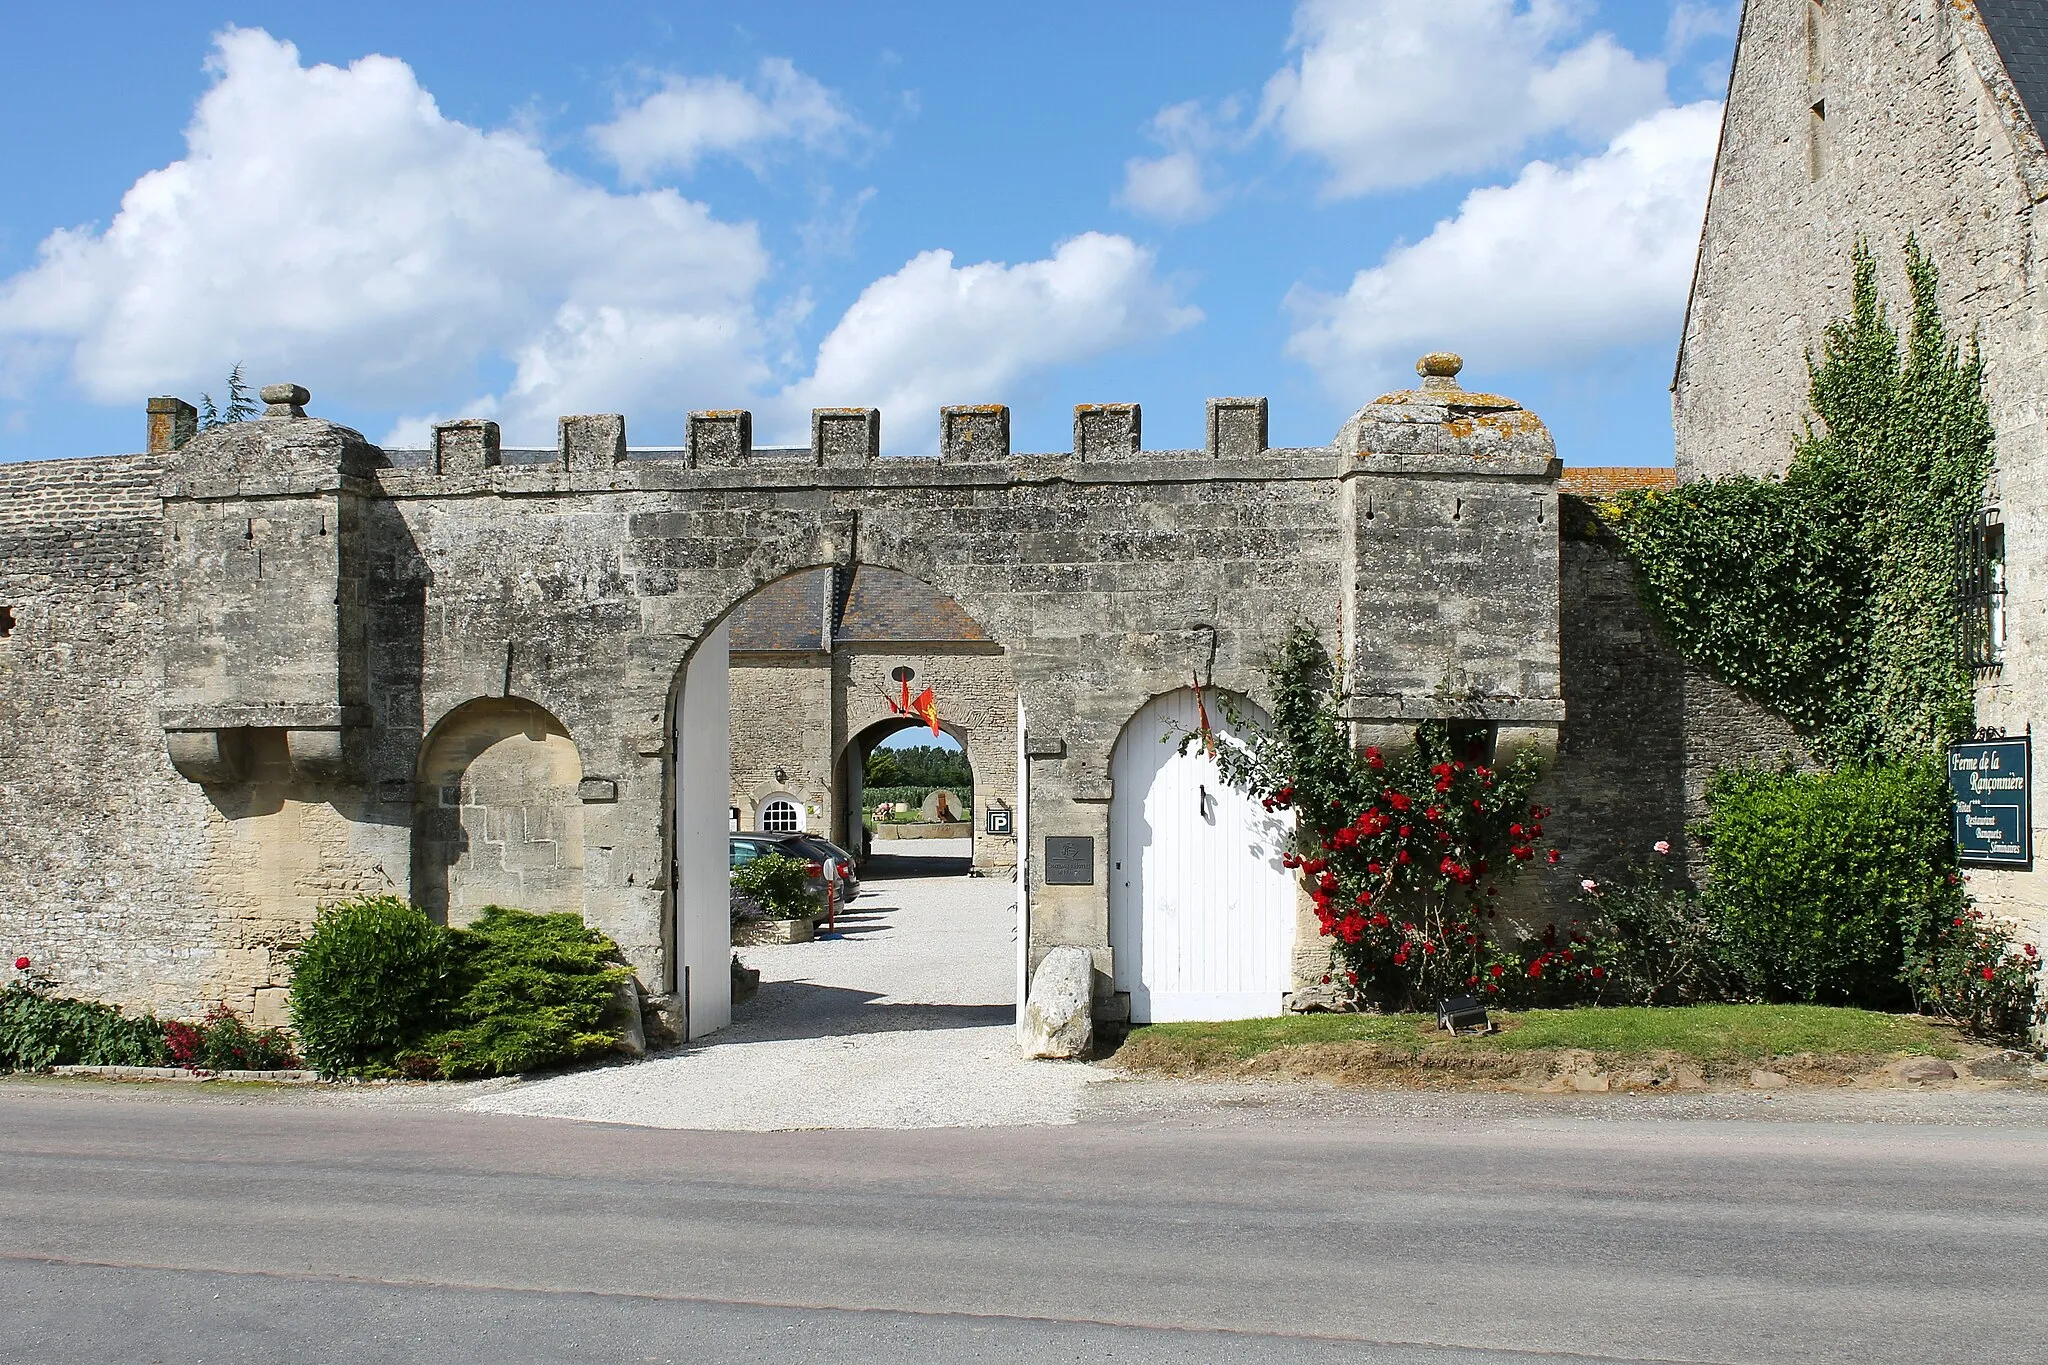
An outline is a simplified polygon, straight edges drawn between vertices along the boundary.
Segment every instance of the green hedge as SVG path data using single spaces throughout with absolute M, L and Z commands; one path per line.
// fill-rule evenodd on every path
M 107 1065 L 162 1066 L 170 1063 L 162 1024 L 152 1016 L 129 1017 L 111 1005 L 48 994 L 24 977 L 0 989 L 0 1070 L 37 1071 L 60 1065 Z
M 1906 762 L 1844 767 L 1833 773 L 1805 774 L 1739 769 L 1720 772 L 1709 783 L 1707 898 L 1723 922 L 1731 964 L 1753 990 L 1768 1000 L 1902 1009 L 1910 1000 L 1901 976 L 1908 950 L 1920 944 L 1935 926 L 1968 911 L 1950 837 L 1950 803 L 1944 776 L 1930 763 Z
M 493 906 L 453 936 L 452 991 L 447 1016 L 454 1026 L 429 1040 L 423 1051 L 433 1058 L 441 1075 L 452 1077 L 511 1074 L 600 1056 L 612 1049 L 616 1037 L 600 1025 L 620 982 L 630 975 L 615 943 L 571 913 L 537 914 Z

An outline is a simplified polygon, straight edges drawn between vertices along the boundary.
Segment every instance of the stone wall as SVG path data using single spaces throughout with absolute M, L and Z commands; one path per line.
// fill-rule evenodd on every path
M 167 756 L 162 720 L 164 522 L 157 490 L 164 466 L 148 456 L 0 465 L 0 601 L 15 621 L 0 645 L 0 956 L 26 955 L 53 971 L 63 990 L 187 1016 L 220 1001 L 270 1021 L 281 1017 L 285 967 L 279 951 L 297 940 L 321 899 L 394 885 L 355 849 L 353 813 L 293 780 L 270 733 L 261 734 L 246 757 L 251 781 L 236 790 L 210 792 L 180 777 Z
M 1063 943 L 1090 950 L 1106 993 L 1109 760 L 1118 732 L 1146 702 L 1189 681 L 1258 695 L 1258 660 L 1297 619 L 1370 635 L 1372 650 L 1349 649 L 1359 725 L 1454 713 L 1553 735 L 1563 712 L 1557 657 L 1556 459 L 1543 425 L 1507 401 L 1458 389 L 1454 361 L 1435 357 L 1424 388 L 1367 405 L 1330 447 L 1266 450 L 1262 402 L 1230 399 L 1212 410 L 1206 450 L 1144 451 L 1135 407 L 1103 404 L 1077 413 L 1075 451 L 1010 455 L 989 409 L 957 410 L 972 433 L 937 459 L 878 459 L 872 413 L 824 412 L 808 452 L 753 451 L 735 414 L 701 414 L 681 450 L 628 455 L 620 416 L 565 417 L 556 452 L 502 451 L 487 422 L 444 426 L 434 452 L 382 452 L 348 429 L 304 415 L 305 391 L 273 385 L 261 420 L 198 435 L 159 467 L 136 459 L 15 467 L 4 474 L 5 595 L 17 623 L 0 644 L 7 762 L 0 783 L 11 855 L 0 864 L 0 934 L 92 995 L 186 1011 L 212 999 L 274 1009 L 288 949 L 321 901 L 368 890 L 432 897 L 444 869 L 451 917 L 480 897 L 556 898 L 617 939 L 652 991 L 675 987 L 676 707 L 685 668 L 747 594 L 803 569 L 864 564 L 902 571 L 948 595 L 987 633 L 989 652 L 926 653 L 925 664 L 976 764 L 978 805 L 1016 799 L 1016 749 L 1028 755 L 1031 835 L 1093 838 L 1093 882 L 1050 885 L 1032 858 L 1029 959 Z M 892 646 L 844 650 L 835 729 L 850 737 L 878 720 Z M 536 737 L 470 726 L 472 716 L 544 715 Z
M 738 809 L 740 829 L 758 829 L 762 803 L 777 794 L 792 798 L 806 811 L 805 828 L 833 837 L 836 805 L 834 695 L 830 658 L 825 654 L 735 655 L 730 673 L 732 805 Z M 787 775 L 782 780 L 774 776 L 778 768 Z
M 1979 338 L 1998 443 L 1992 503 L 2006 526 L 2008 600 L 2005 663 L 1979 680 L 1978 722 L 2015 734 L 2028 733 L 2048 687 L 2048 385 L 2048 335 L 2039 283 L 2048 264 L 2039 208 L 2048 191 L 2048 155 L 1974 4 L 1935 0 L 1816 5 L 1810 0 L 1749 0 L 1745 7 L 1723 135 L 1674 390 L 1677 462 L 1681 478 L 1782 471 L 1807 411 L 1805 355 L 1820 348 L 1824 326 L 1849 311 L 1852 245 L 1863 237 L 1876 255 L 1883 294 L 1900 321 L 1907 295 L 1902 248 L 1911 233 L 1943 272 L 1939 298 L 1953 336 Z M 1712 766 L 1745 752 L 1719 738 L 1729 724 L 1747 734 L 1751 722 L 1725 718 L 1735 701 L 1701 680 L 1687 689 L 1702 735 L 1689 760 L 1694 791 Z M 1979 871 L 1973 879 L 1980 898 L 2048 932 L 2048 875 Z M 1747 752 L 1759 757 L 1788 738 L 1760 736 Z M 2036 812 L 2036 843 L 2048 836 L 2048 806 Z

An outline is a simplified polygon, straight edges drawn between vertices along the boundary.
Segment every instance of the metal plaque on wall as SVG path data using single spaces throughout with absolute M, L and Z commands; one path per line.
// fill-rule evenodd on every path
M 2031 863 L 2030 738 L 1957 742 L 1948 747 L 1947 766 L 1953 801 L 1953 823 L 1958 862 L 1968 866 L 2028 868 Z
M 1093 838 L 1086 836 L 1049 836 L 1044 840 L 1045 882 L 1049 885 L 1092 885 L 1094 880 Z

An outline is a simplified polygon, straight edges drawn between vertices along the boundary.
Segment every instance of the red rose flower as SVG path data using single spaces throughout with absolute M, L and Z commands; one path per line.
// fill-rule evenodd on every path
M 17 971 L 26 971 L 31 967 L 32 963 L 30 958 L 26 956 L 19 956 L 15 961 L 14 966 Z
M 1993 980 L 1995 976 L 1995 968 L 1987 966 L 1982 969 L 1981 975 L 1983 979 L 1987 981 Z

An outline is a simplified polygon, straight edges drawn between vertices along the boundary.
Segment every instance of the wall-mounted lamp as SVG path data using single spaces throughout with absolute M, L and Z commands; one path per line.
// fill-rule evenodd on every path
M 778 766 L 774 771 L 774 777 L 778 784 L 783 784 L 787 782 L 787 773 L 785 768 Z

